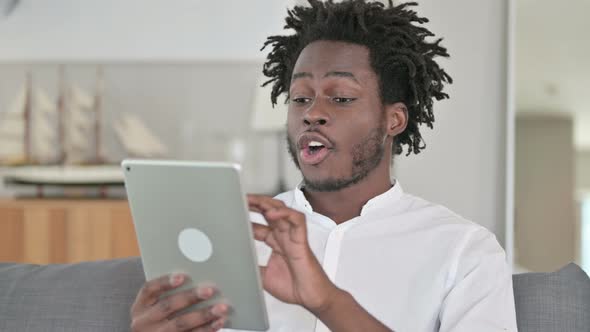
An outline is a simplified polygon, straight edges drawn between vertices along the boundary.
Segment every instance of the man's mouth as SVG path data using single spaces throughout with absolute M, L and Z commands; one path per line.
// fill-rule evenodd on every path
M 332 146 L 328 140 L 322 136 L 318 134 L 303 134 L 299 139 L 298 144 L 300 151 L 299 155 L 302 163 L 308 165 L 316 165 L 324 161 L 332 150 Z

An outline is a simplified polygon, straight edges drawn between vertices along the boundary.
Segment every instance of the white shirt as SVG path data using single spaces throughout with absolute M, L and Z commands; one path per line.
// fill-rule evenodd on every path
M 460 332 L 517 331 L 511 274 L 505 259 L 505 254 L 492 233 L 481 226 L 466 220 L 443 207 L 404 193 L 399 182 L 388 191 L 368 201 L 363 207 L 359 216 L 338 225 L 329 218 L 314 212 L 299 187 L 276 197 L 290 207 L 306 214 L 310 247 L 322 265 L 329 278 L 339 287 L 349 292 L 361 306 L 384 324 L 397 332 Z M 271 332 L 330 331 L 309 312 L 299 306 L 284 303 L 265 293 Z M 257 241 L 259 260 L 264 266 L 271 250 Z

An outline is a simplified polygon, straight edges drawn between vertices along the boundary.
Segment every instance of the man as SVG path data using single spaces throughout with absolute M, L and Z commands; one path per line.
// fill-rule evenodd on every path
M 428 41 L 433 34 L 419 24 L 428 22 L 409 8 L 416 4 L 389 5 L 359 0 L 350 0 L 337 3 L 309 0 L 311 7 L 296 7 L 288 13 L 287 26 L 295 34 L 270 37 L 264 46 L 273 46 L 263 70 L 273 84 L 272 102 L 285 92 L 289 102 L 287 133 L 290 153 L 303 176 L 303 183 L 294 190 L 272 198 L 253 195 L 248 197 L 251 210 L 263 214 L 267 224 L 254 224 L 255 238 L 269 246 L 268 262 L 261 270 L 272 331 L 463 331 L 467 332 L 516 331 L 515 314 L 511 278 L 503 250 L 490 232 L 442 207 L 404 193 L 399 182 L 390 179 L 390 161 L 407 146 L 407 153 L 418 153 L 425 147 L 418 126 L 422 124 L 433 127 L 433 99 L 447 99 L 442 87 L 452 79 L 434 61 L 436 56 L 449 56 L 438 40 Z M 210 298 L 216 290 L 207 288 L 185 291 L 159 300 L 161 294 L 182 284 L 187 276 L 175 275 L 147 282 L 132 307 L 133 331 L 215 331 L 221 329 L 231 308 L 221 305 L 177 316 L 173 314 L 192 304 Z

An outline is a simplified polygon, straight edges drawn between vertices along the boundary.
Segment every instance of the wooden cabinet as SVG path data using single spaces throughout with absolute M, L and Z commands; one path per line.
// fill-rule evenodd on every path
M 139 256 L 139 252 L 129 207 L 126 200 L 81 200 L 19 199 L 9 200 L 0 200 L 0 261 L 22 262 L 39 264 L 56 263 L 70 263 L 84 261 L 109 259 L 133 256 Z

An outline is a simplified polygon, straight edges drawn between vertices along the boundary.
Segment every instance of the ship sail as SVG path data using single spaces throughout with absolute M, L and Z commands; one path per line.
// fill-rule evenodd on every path
M 66 104 L 66 110 L 67 125 L 65 129 L 65 164 L 85 164 L 93 161 L 93 134 L 95 117 L 94 114 L 94 98 L 84 90 L 77 86 L 72 86 L 69 92 Z
M 58 99 L 54 100 L 42 89 L 32 88 L 30 74 L 27 78 L 27 83 L 20 90 L 14 102 L 5 112 L 0 112 L 0 165 L 33 164 L 52 164 L 85 165 L 105 162 L 105 147 L 101 141 L 101 122 L 103 85 L 102 70 L 99 68 L 96 93 L 92 95 L 76 85 L 67 86 L 64 82 L 62 71 L 60 81 L 60 90 Z M 114 125 L 115 134 L 125 150 L 128 156 L 148 158 L 163 157 L 168 153 L 168 149 L 162 142 L 144 123 L 138 116 L 130 114 L 122 114 Z
M 160 139 L 155 136 L 137 116 L 125 112 L 114 125 L 115 132 L 120 142 L 130 157 L 152 158 L 165 156 L 168 152 L 166 146 L 162 143 Z
M 24 139 L 25 127 L 25 118 L 24 114 L 26 106 L 27 93 L 27 89 L 24 85 L 19 91 L 16 98 L 10 106 L 7 111 L 0 113 L 0 163 L 5 164 L 19 163 L 26 160 Z
M 58 111 L 56 103 L 52 100 L 44 90 L 39 89 L 35 89 L 32 100 L 32 115 L 33 113 L 31 139 L 32 152 L 34 160 L 42 164 L 53 164 L 57 162 L 59 158 L 59 152 L 57 132 L 56 131 Z

